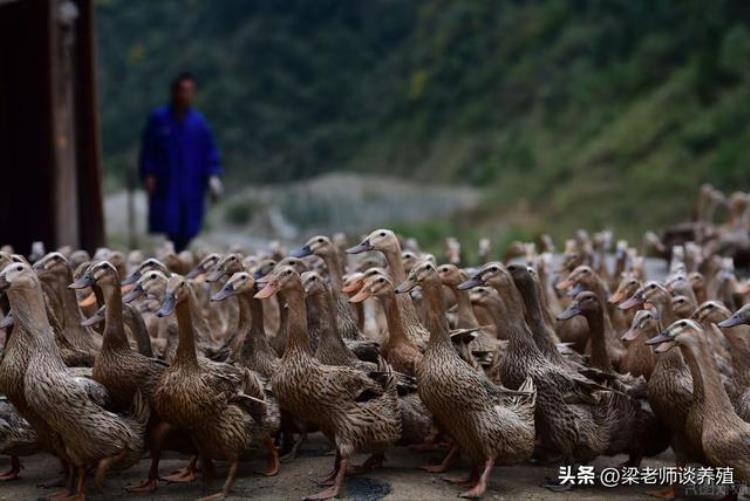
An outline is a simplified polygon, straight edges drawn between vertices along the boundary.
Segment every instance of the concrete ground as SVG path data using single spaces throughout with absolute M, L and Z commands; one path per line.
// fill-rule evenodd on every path
M 348 476 L 342 499 L 367 501 L 384 500 L 423 500 L 454 499 L 463 489 L 440 480 L 440 476 L 419 470 L 418 466 L 427 462 L 438 463 L 444 452 L 419 453 L 403 448 L 395 448 L 388 453 L 388 459 L 383 468 L 361 476 Z M 278 476 L 268 478 L 256 473 L 264 468 L 264 457 L 259 457 L 242 464 L 230 499 L 252 498 L 262 500 L 299 499 L 321 490 L 310 478 L 321 478 L 332 468 L 333 457 L 324 455 L 328 447 L 322 436 L 314 435 L 303 448 L 301 455 L 292 463 L 283 465 Z M 540 487 L 546 476 L 557 477 L 557 466 L 518 465 L 495 468 L 484 499 L 539 500 L 546 499 L 579 501 L 609 499 L 655 499 L 646 495 L 647 486 L 636 486 L 606 488 L 599 486 L 580 487 L 571 492 L 555 493 Z M 187 484 L 160 484 L 157 491 L 147 497 L 127 493 L 125 488 L 145 478 L 148 465 L 146 458 L 130 470 L 110 473 L 104 491 L 98 491 L 90 481 L 89 499 L 114 501 L 121 499 L 177 500 L 192 499 L 205 495 L 200 481 Z M 38 483 L 50 480 L 58 475 L 60 465 L 51 457 L 44 454 L 25 459 L 21 479 L 0 485 L 0 500 L 18 500 L 35 499 L 48 495 L 49 491 L 37 487 Z M 185 465 L 188 459 L 169 455 L 162 461 L 161 472 L 165 475 Z M 673 466 L 671 451 L 659 457 L 645 460 L 642 466 L 658 467 Z M 597 469 L 617 465 L 623 461 L 624 457 L 600 458 L 595 464 Z M 225 464 L 217 462 L 217 478 L 210 493 L 219 490 L 226 470 Z M 462 462 L 449 473 L 454 475 L 468 472 L 467 464 Z M 5 470 L 7 458 L 0 458 L 0 470 Z

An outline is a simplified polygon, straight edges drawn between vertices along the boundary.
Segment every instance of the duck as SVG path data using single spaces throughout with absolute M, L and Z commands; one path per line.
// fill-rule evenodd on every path
M 500 387 L 462 360 L 452 345 L 445 315 L 441 282 L 434 264 L 429 261 L 424 261 L 412 269 L 407 279 L 396 287 L 395 293 L 406 294 L 419 285 L 422 289 L 427 306 L 430 337 L 428 347 L 417 367 L 418 391 L 422 400 L 440 424 L 455 442 L 454 446 L 469 457 L 474 466 L 470 476 L 457 482 L 469 485 L 470 489 L 459 495 L 465 498 L 477 498 L 484 494 L 494 464 L 514 464 L 530 459 L 534 451 L 535 434 L 534 413 L 537 391 L 531 378 L 526 378 L 516 392 Z
M 599 296 L 591 291 L 581 291 L 573 300 L 566 310 L 557 317 L 561 320 L 566 320 L 576 315 L 583 315 L 587 320 L 591 337 L 591 358 L 590 362 L 592 366 L 613 376 L 609 383 L 614 388 L 627 394 L 630 405 L 623 401 L 619 407 L 620 413 L 616 418 L 619 424 L 618 429 L 613 435 L 608 453 L 611 455 L 625 451 L 629 456 L 627 466 L 639 466 L 643 456 L 653 456 L 662 452 L 669 446 L 666 431 L 648 406 L 646 399 L 646 380 L 640 377 L 635 378 L 631 375 L 616 375 L 606 348 L 604 313 L 604 307 Z
M 371 297 L 375 297 L 381 302 L 388 325 L 388 336 L 382 346 L 381 352 L 387 361 L 395 370 L 411 376 L 416 376 L 416 368 L 422 357 L 422 353 L 412 342 L 406 334 L 407 329 L 400 311 L 399 305 L 392 280 L 386 274 L 378 273 L 367 278 L 358 292 L 349 299 L 354 304 L 360 303 Z
M 724 334 L 731 348 L 730 352 L 732 361 L 734 367 L 735 391 L 732 399 L 737 413 L 744 421 L 750 422 L 750 337 L 748 337 L 748 325 L 750 325 L 750 307 L 745 305 L 732 315 L 724 319 L 717 324 Z M 719 310 L 718 304 L 714 309 Z
M 357 324 L 352 308 L 347 299 L 342 293 L 343 279 L 342 257 L 339 253 L 339 248 L 327 237 L 323 235 L 318 235 L 311 238 L 300 248 L 292 252 L 292 256 L 300 258 L 312 255 L 320 256 L 325 264 L 333 295 L 335 310 L 335 318 L 338 330 L 344 339 L 358 340 L 362 339 L 362 334 Z
M 20 477 L 21 467 L 20 457 L 29 456 L 39 453 L 43 450 L 43 443 L 33 427 L 16 409 L 6 396 L 0 395 L 0 454 L 10 456 L 10 470 L 0 473 L 0 482 L 15 480 Z
M 336 456 L 333 473 L 323 481 L 330 487 L 306 499 L 327 499 L 337 496 L 341 490 L 351 456 L 357 452 L 373 452 L 371 457 L 358 470 L 365 471 L 383 462 L 385 449 L 399 440 L 401 429 L 396 378 L 388 365 L 381 359 L 379 370 L 368 374 L 353 368 L 322 364 L 310 354 L 307 327 L 307 315 L 302 280 L 296 268 L 288 265 L 281 265 L 261 281 L 263 288 L 254 296 L 259 299 L 266 299 L 282 292 L 288 305 L 288 338 L 279 369 L 271 378 L 271 386 L 282 408 L 299 418 L 303 417 L 318 426 L 327 438 L 335 444 Z
M 658 333 L 659 329 L 658 322 L 653 312 L 644 309 L 636 311 L 630 327 L 622 336 L 623 343 L 625 343 L 626 351 L 621 363 L 621 369 L 623 373 L 628 373 L 635 377 L 643 376 L 648 381 L 653 373 L 656 363 L 656 357 L 652 350 L 644 342 Z
M 41 283 L 31 267 L 21 262 L 7 265 L 0 275 L 0 288 L 7 287 L 7 293 L 18 329 L 14 329 L 14 337 L 18 332 L 20 342 L 29 345 L 30 355 L 24 376 L 24 393 L 27 404 L 37 416 L 41 416 L 62 442 L 64 457 L 71 465 L 76 474 L 77 482 L 71 499 L 85 499 L 86 465 L 96 465 L 96 485 L 102 487 L 106 472 L 113 463 L 123 466 L 132 465 L 140 459 L 144 446 L 144 435 L 150 412 L 147 402 L 139 392 L 135 394 L 130 412 L 126 415 L 114 413 L 104 407 L 104 403 L 91 392 L 88 384 L 71 375 L 64 364 L 45 313 Z
M 735 477 L 741 483 L 750 483 L 750 424 L 738 416 L 725 390 L 705 339 L 705 334 L 702 328 L 696 321 L 689 319 L 680 319 L 671 324 L 657 336 L 647 341 L 660 354 L 679 348 L 687 362 L 693 381 L 692 397 L 689 408 L 687 420 L 704 452 L 707 463 L 715 467 L 731 467 Z
M 73 281 L 71 265 L 66 257 L 58 252 L 51 252 L 33 264 L 33 268 L 37 273 L 47 293 L 47 299 L 52 303 L 55 315 L 59 322 L 62 330 L 60 335 L 66 339 L 74 348 L 89 355 L 91 363 L 103 340 L 91 330 L 81 326 L 82 315 L 74 292 L 66 288 Z
M 614 411 L 622 400 L 621 395 L 588 379 L 569 367 L 565 362 L 551 358 L 542 350 L 524 320 L 523 311 L 512 306 L 515 302 L 506 300 L 510 295 L 501 293 L 493 298 L 495 313 L 499 318 L 503 318 L 509 341 L 505 351 L 503 363 L 500 369 L 502 382 L 512 387 L 520 384 L 531 377 L 537 389 L 537 403 L 535 415 L 536 429 L 542 441 L 542 446 L 560 455 L 565 464 L 589 461 L 609 450 L 612 437 L 618 425 Z M 537 289 L 533 279 L 526 266 L 512 265 L 506 270 L 519 295 L 533 303 Z M 555 491 L 568 488 L 557 481 L 548 479 L 544 486 Z
M 210 462 L 214 459 L 226 460 L 229 464 L 229 470 L 221 491 L 211 496 L 211 500 L 222 499 L 229 494 L 235 481 L 240 459 L 253 446 L 263 444 L 270 454 L 265 475 L 272 476 L 279 472 L 278 454 L 268 432 L 267 412 L 264 392 L 260 381 L 249 369 L 199 358 L 196 349 L 192 310 L 198 308 L 196 297 L 186 278 L 176 273 L 169 277 L 162 304 L 156 315 L 163 317 L 176 315 L 179 337 L 176 357 L 159 379 L 154 392 L 155 411 L 166 421 L 175 426 L 187 430 L 193 439 L 201 457 L 206 478 L 206 484 L 210 484 L 211 471 Z
M 371 251 L 380 251 L 386 259 L 388 272 L 395 283 L 403 282 L 406 278 L 406 274 L 401 256 L 401 246 L 398 238 L 393 231 L 386 229 L 379 229 L 372 232 L 358 245 L 347 249 L 347 253 L 354 254 Z M 398 295 L 398 300 L 401 313 L 411 325 L 419 325 L 419 315 L 411 298 L 407 295 Z M 416 329 L 407 332 L 413 343 L 420 348 L 426 346 L 430 334 L 423 329 Z

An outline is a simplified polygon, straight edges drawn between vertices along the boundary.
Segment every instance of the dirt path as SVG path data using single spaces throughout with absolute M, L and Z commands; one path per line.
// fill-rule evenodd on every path
M 439 475 L 432 475 L 417 469 L 425 461 L 438 462 L 442 453 L 416 453 L 403 448 L 395 448 L 388 455 L 388 461 L 382 469 L 362 476 L 348 478 L 343 499 L 366 501 L 384 500 L 420 500 L 455 499 L 461 489 L 440 480 Z M 254 472 L 263 470 L 264 460 L 260 458 L 243 463 L 231 499 L 253 498 L 263 500 L 300 499 L 319 490 L 311 479 L 323 477 L 332 468 L 333 456 L 324 456 L 327 446 L 322 436 L 316 434 L 306 445 L 301 456 L 291 464 L 284 464 L 278 476 L 269 479 Z M 647 499 L 644 486 L 612 488 L 592 487 L 580 488 L 568 493 L 553 493 L 540 487 L 546 476 L 557 477 L 557 466 L 545 466 L 521 465 L 495 468 L 485 499 L 561 500 Z M 147 499 L 162 500 L 195 499 L 203 495 L 201 483 L 161 485 L 152 496 L 142 497 L 127 493 L 124 488 L 144 479 L 148 465 L 146 459 L 127 471 L 110 473 L 104 492 L 96 491 L 92 483 L 89 500 Z M 0 485 L 0 500 L 18 500 L 35 499 L 50 493 L 37 487 L 37 483 L 50 480 L 58 474 L 59 465 L 52 457 L 40 455 L 24 460 L 23 479 Z M 185 465 L 185 459 L 170 456 L 162 462 L 162 472 L 167 473 Z M 653 467 L 672 466 L 670 453 L 659 458 L 646 460 L 643 465 Z M 619 464 L 624 458 L 601 458 L 594 464 L 599 468 Z M 218 490 L 226 470 L 224 463 L 217 463 L 218 478 L 213 487 Z M 468 470 L 463 462 L 452 474 L 463 474 Z M 0 469 L 5 469 L 8 458 L 0 458 Z

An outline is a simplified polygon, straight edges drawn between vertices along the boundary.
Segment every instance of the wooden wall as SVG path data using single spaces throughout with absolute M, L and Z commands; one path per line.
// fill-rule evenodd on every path
M 0 244 L 11 243 L 17 252 L 28 253 L 32 242 L 41 239 L 49 250 L 66 244 L 92 249 L 104 243 L 99 132 L 95 72 L 95 52 L 93 0 L 0 0 L 0 175 Z

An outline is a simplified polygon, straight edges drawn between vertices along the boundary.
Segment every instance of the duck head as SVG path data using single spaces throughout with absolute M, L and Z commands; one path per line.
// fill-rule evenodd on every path
M 355 303 L 359 303 L 372 296 L 381 297 L 387 294 L 394 292 L 393 284 L 389 277 L 384 273 L 377 273 L 364 278 L 363 279 L 363 284 L 356 294 L 349 299 L 350 302 Z
M 412 292 L 417 286 L 430 282 L 439 282 L 439 279 L 436 268 L 433 262 L 429 260 L 425 260 L 414 267 L 409 273 L 405 281 L 400 284 L 394 289 L 397 294 Z
M 328 287 L 322 275 L 316 271 L 307 271 L 300 276 L 306 296 L 310 296 L 322 294 L 328 291 Z
M 86 271 L 67 287 L 73 289 L 82 289 L 96 285 L 119 285 L 119 279 L 117 270 L 113 264 L 106 260 L 95 262 L 90 264 Z
M 198 264 L 185 275 L 187 279 L 193 279 L 201 275 L 208 273 L 219 261 L 221 257 L 218 253 L 209 253 L 200 260 Z
M 711 323 L 720 324 L 724 321 L 729 319 L 732 315 L 731 311 L 721 302 L 713 300 L 710 300 L 703 303 L 692 313 L 691 318 L 695 320 L 702 325 L 706 325 Z
M 233 274 L 227 281 L 220 290 L 211 297 L 211 301 L 221 301 L 236 294 L 244 292 L 257 292 L 256 287 L 256 283 L 251 274 L 245 271 L 241 271 Z
M 290 255 L 297 258 L 301 258 L 313 255 L 323 256 L 330 255 L 336 252 L 336 248 L 332 242 L 327 236 L 322 235 L 318 235 L 311 238 L 301 247 L 290 253 Z
M 627 310 L 637 306 L 641 306 L 645 303 L 653 303 L 656 299 L 663 298 L 669 299 L 670 297 L 668 291 L 662 285 L 655 281 L 649 281 L 638 289 L 630 298 L 619 304 L 618 308 L 622 310 Z
M 242 271 L 241 255 L 234 253 L 230 253 L 219 260 L 208 273 L 205 280 L 210 283 L 216 282 L 226 275 L 237 272 Z
M 254 295 L 256 299 L 266 299 L 276 294 L 280 291 L 292 290 L 292 289 L 304 292 L 301 281 L 300 275 L 297 271 L 294 266 L 288 265 L 277 265 L 273 272 L 257 282 L 264 287 Z
M 163 297 L 161 306 L 155 314 L 159 317 L 165 317 L 173 314 L 178 304 L 187 301 L 191 292 L 188 281 L 185 277 L 178 274 L 173 274 L 167 279 L 166 289 Z
M 161 299 L 163 297 L 168 279 L 166 275 L 160 270 L 153 269 L 145 272 L 138 280 L 130 291 L 123 296 L 124 303 L 130 303 L 142 296 L 145 295 Z
M 299 276 L 306 271 L 308 271 L 308 267 L 305 262 L 301 259 L 293 256 L 288 256 L 279 261 L 275 268 L 278 268 L 290 266 L 295 269 L 295 270 Z
M 745 325 L 750 324 L 750 304 L 746 304 L 738 310 L 728 318 L 722 321 L 717 324 L 720 328 L 729 328 L 734 327 L 740 325 Z
M 50 252 L 40 259 L 34 262 L 33 269 L 41 276 L 45 275 L 49 273 L 54 273 L 72 270 L 70 263 L 67 257 L 59 252 Z
M 583 291 L 576 295 L 574 299 L 570 304 L 567 309 L 560 313 L 557 317 L 558 320 L 567 320 L 579 315 L 588 316 L 601 311 L 601 306 L 597 297 L 596 294 L 590 291 Z
M 128 275 L 122 280 L 121 284 L 124 285 L 135 284 L 143 275 L 143 274 L 150 270 L 157 270 L 166 275 L 169 273 L 166 265 L 157 259 L 155 258 L 148 258 L 139 265 Z
M 682 319 L 676 321 L 658 335 L 646 341 L 647 345 L 653 346 L 656 353 L 662 353 L 680 345 L 687 345 L 695 342 L 698 336 L 703 334 L 703 330 L 701 326 L 693 320 L 687 319 Z
M 556 285 L 556 289 L 561 292 L 565 292 L 569 296 L 574 296 L 583 291 L 584 290 L 590 290 L 592 286 L 592 282 L 596 280 L 596 276 L 593 270 L 588 265 L 580 265 L 573 270 L 567 277 Z
M 383 252 L 400 252 L 400 244 L 394 232 L 387 229 L 379 229 L 372 232 L 359 244 L 346 250 L 347 253 L 352 254 L 356 254 L 369 251 L 377 250 Z
M 12 288 L 16 289 L 36 287 L 39 283 L 38 277 L 30 265 L 24 262 L 12 262 L 4 267 L 0 275 L 0 293 Z
M 252 276 L 254 280 L 258 280 L 264 277 L 273 271 L 277 264 L 276 260 L 272 258 L 266 258 L 261 260 L 260 260 L 252 271 Z
M 639 280 L 632 274 L 628 274 L 621 279 L 616 290 L 608 298 L 608 303 L 615 305 L 617 305 L 629 298 L 632 297 L 639 288 L 641 284 Z
M 463 291 L 477 286 L 490 285 L 494 282 L 503 281 L 508 281 L 510 277 L 506 268 L 499 261 L 494 261 L 485 264 L 467 280 L 461 283 L 456 288 Z
M 438 275 L 443 284 L 451 288 L 455 288 L 460 284 L 464 282 L 469 278 L 466 272 L 462 270 L 453 264 L 444 264 L 437 268 Z
M 635 315 L 632 321 L 629 329 L 625 331 L 621 338 L 624 341 L 629 342 L 635 340 L 639 335 L 641 333 L 649 329 L 658 330 L 658 325 L 657 320 L 652 311 L 643 309 L 645 310 L 638 310 Z

